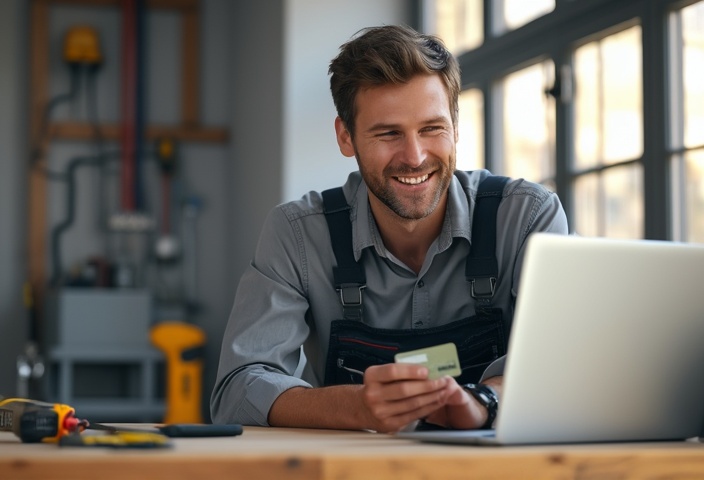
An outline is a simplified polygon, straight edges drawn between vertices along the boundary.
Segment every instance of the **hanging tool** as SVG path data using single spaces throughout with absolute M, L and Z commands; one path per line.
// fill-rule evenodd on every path
M 16 361 L 17 371 L 17 396 L 23 398 L 28 398 L 40 391 L 41 384 L 41 380 L 45 372 L 45 368 L 44 361 L 39 350 L 38 323 L 32 286 L 28 281 L 23 285 L 23 299 L 24 305 L 27 311 L 28 321 L 28 330 L 27 328 L 28 339 L 25 344 L 23 352 L 18 356 Z
M 82 431 L 89 425 L 87 421 L 76 418 L 74 408 L 64 404 L 51 403 L 22 398 L 7 398 L 0 401 L 0 431 L 11 431 L 25 443 L 34 443 L 44 441 L 56 441 L 69 434 Z
M 151 341 L 155 346 L 163 351 L 166 357 L 167 381 L 166 410 L 164 423 L 203 423 L 201 410 L 203 356 L 205 341 L 205 335 L 203 330 L 193 325 L 177 321 L 163 321 L 151 328 L 150 335 Z
M 180 252 L 180 247 L 177 237 L 172 234 L 171 227 L 171 206 L 172 202 L 171 188 L 173 176 L 176 168 L 176 149 L 174 141 L 169 138 L 162 138 L 157 141 L 157 158 L 161 172 L 162 200 L 162 212 L 161 231 L 155 246 L 155 253 L 158 260 L 165 262 L 176 260 Z

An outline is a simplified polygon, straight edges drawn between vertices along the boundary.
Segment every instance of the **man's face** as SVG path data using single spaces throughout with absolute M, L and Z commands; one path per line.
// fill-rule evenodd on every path
M 356 100 L 355 136 L 353 140 L 338 117 L 336 124 L 339 144 L 343 155 L 356 157 L 362 176 L 374 198 L 370 198 L 373 207 L 376 199 L 401 218 L 409 220 L 418 220 L 432 214 L 446 193 L 456 165 L 455 152 L 457 137 L 452 121 L 447 93 L 439 75 L 418 75 L 406 84 L 371 87 L 358 92 Z

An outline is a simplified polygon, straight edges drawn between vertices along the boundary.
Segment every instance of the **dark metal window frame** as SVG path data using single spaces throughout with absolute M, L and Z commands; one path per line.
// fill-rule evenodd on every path
M 644 212 L 644 239 L 668 239 L 671 235 L 671 219 L 669 124 L 669 58 L 668 17 L 671 12 L 697 2 L 697 0 L 556 0 L 555 10 L 517 29 L 498 34 L 494 33 L 498 9 L 493 9 L 493 0 L 484 0 L 484 41 L 482 45 L 458 56 L 462 74 L 463 89 L 474 87 L 482 90 L 484 99 L 484 142 L 486 165 L 489 169 L 500 164 L 499 113 L 500 102 L 494 90 L 496 83 L 508 74 L 527 66 L 551 58 L 555 65 L 557 80 L 566 65 L 571 67 L 573 52 L 577 47 L 637 24 L 641 24 L 642 36 L 643 153 L 641 157 L 629 160 L 643 164 Z M 556 188 L 569 217 L 573 218 L 572 180 L 578 174 L 572 171 L 573 131 L 572 101 L 559 101 L 555 103 L 556 130 L 555 134 Z

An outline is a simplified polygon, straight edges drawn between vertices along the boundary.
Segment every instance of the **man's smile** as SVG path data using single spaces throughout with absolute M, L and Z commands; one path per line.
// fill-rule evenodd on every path
M 416 185 L 425 182 L 429 179 L 430 175 L 426 173 L 425 175 L 413 177 L 401 177 L 399 176 L 394 178 L 401 183 L 412 185 Z

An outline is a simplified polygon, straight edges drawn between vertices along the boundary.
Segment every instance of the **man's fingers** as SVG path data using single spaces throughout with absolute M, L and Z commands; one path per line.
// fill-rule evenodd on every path
M 448 380 L 455 382 L 448 377 L 435 380 L 422 380 L 400 381 L 384 384 L 365 385 L 363 393 L 363 400 L 376 426 L 374 430 L 388 432 L 397 431 L 414 421 L 427 416 L 443 407 L 452 391 L 448 386 Z
M 455 383 L 450 377 L 428 380 L 428 369 L 423 366 L 411 364 L 387 364 L 369 367 L 364 374 L 363 402 L 375 424 L 377 431 L 397 431 L 409 423 L 424 417 L 442 407 L 453 392 L 451 385 Z
M 366 398 L 368 407 L 376 418 L 383 419 L 414 412 L 432 406 L 432 409 L 437 409 L 442 405 L 447 395 L 446 389 L 441 389 L 421 393 L 411 396 L 405 396 L 398 399 L 391 400 L 388 397 L 380 401 L 372 395 L 367 395 Z
M 381 397 L 387 401 L 397 401 L 435 393 L 447 387 L 446 380 L 443 378 L 432 380 L 416 380 L 398 381 L 385 384 L 379 384 L 371 386 L 368 390 L 369 393 Z
M 365 371 L 364 376 L 365 383 L 384 383 L 393 382 L 401 380 L 422 380 L 427 378 L 428 374 L 428 369 L 423 366 L 413 364 L 395 363 L 390 364 L 378 365 L 368 367 Z
M 386 433 L 397 432 L 409 424 L 415 421 L 429 416 L 438 410 L 442 406 L 440 401 L 423 403 L 423 406 L 409 410 L 410 405 L 406 402 L 393 402 L 396 404 L 386 404 L 382 407 L 380 407 L 378 412 L 374 415 L 377 432 L 382 432 Z

